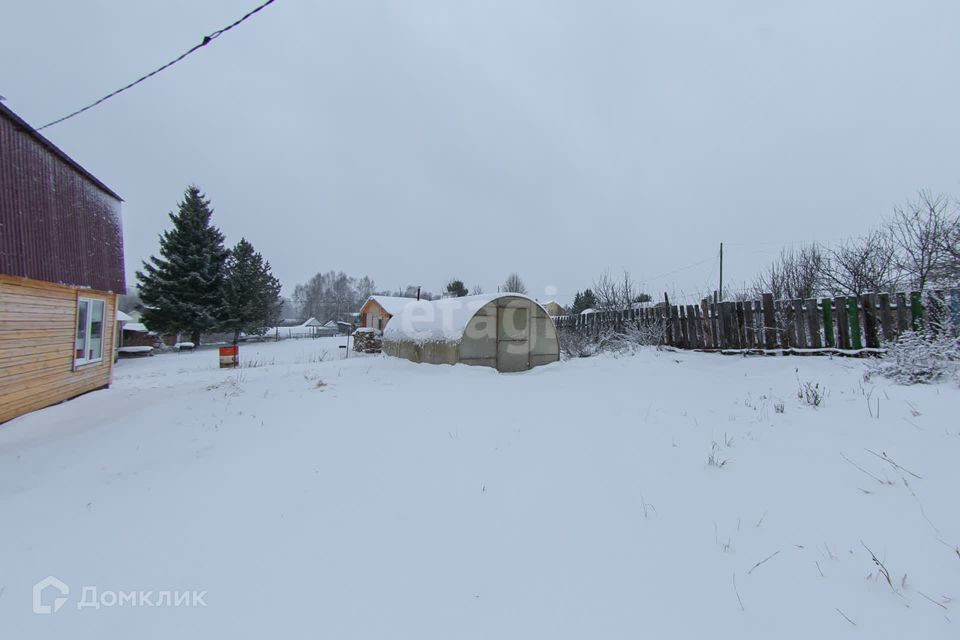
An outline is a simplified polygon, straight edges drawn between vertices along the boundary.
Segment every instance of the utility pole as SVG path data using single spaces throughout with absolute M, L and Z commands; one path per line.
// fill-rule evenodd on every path
M 723 298 L 723 244 L 721 241 L 720 245 L 719 268 L 719 298 L 722 302 Z

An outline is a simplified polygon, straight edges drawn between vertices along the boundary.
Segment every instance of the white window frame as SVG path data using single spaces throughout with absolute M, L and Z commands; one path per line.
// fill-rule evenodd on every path
M 76 368 L 87 365 L 95 364 L 103 361 L 103 357 L 107 327 L 106 306 L 106 301 L 100 298 L 78 297 L 76 317 L 73 330 L 73 339 L 74 367 Z M 94 314 L 92 312 L 93 305 L 99 303 L 103 308 L 101 323 L 100 350 L 99 358 L 87 358 L 86 356 L 89 352 L 93 319 Z M 80 309 L 83 304 L 87 304 L 86 322 L 82 354 L 86 357 L 76 358 L 77 344 L 77 327 L 80 317 Z

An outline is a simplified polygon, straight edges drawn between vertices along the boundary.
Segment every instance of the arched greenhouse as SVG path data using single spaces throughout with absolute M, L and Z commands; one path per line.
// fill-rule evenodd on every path
M 502 372 L 518 372 L 559 360 L 559 340 L 553 321 L 537 302 L 521 294 L 507 293 L 448 298 L 432 301 L 411 301 L 389 320 L 383 335 L 383 353 L 417 362 L 437 364 L 467 364 L 493 367 Z

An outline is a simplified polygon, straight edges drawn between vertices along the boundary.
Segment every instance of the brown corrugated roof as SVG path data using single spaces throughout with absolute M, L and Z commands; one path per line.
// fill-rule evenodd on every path
M 108 195 L 120 201 L 124 200 L 117 194 L 58 147 L 51 142 L 0 101 L 0 114 L 10 120 L 14 126 L 28 134 L 83 176 Z

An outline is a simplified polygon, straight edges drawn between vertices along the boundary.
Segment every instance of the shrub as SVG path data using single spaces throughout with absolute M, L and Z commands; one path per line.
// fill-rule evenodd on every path
M 819 383 L 811 381 L 806 381 L 799 384 L 797 395 L 799 399 L 803 401 L 807 404 L 814 407 L 818 407 L 822 404 L 825 394 L 825 390 L 820 387 Z
M 567 359 L 593 356 L 601 353 L 628 354 L 636 352 L 640 347 L 662 345 L 664 332 L 662 322 L 636 323 L 627 321 L 618 327 L 610 326 L 602 327 L 598 331 L 591 328 L 562 328 L 558 331 L 562 356 Z
M 599 353 L 600 351 L 597 337 L 586 331 L 582 331 L 572 328 L 561 328 L 558 332 L 561 354 L 564 359 L 590 357 Z
M 930 383 L 956 376 L 960 367 L 960 343 L 957 338 L 950 335 L 908 331 L 904 333 L 894 342 L 888 345 L 884 356 L 874 360 L 868 365 L 870 373 L 875 373 L 905 385 Z

